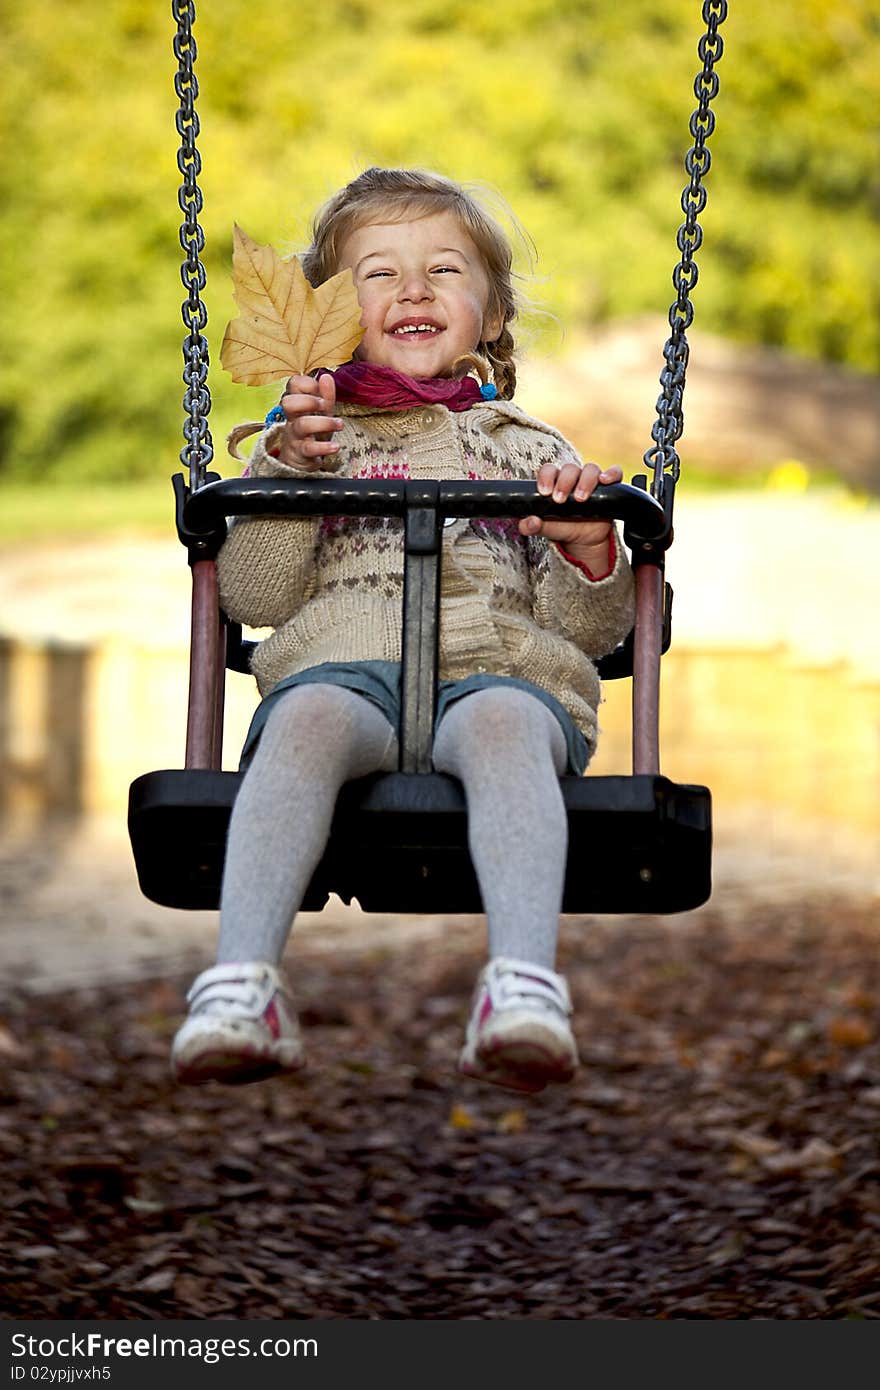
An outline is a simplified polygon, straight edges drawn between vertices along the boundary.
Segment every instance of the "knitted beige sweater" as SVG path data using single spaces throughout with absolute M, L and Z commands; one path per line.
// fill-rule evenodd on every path
M 547 689 L 571 714 L 593 750 L 601 685 L 591 659 L 614 649 L 633 624 L 633 579 L 619 536 L 614 570 L 608 577 L 593 582 L 542 537 L 520 537 L 515 521 L 458 520 L 443 530 L 439 678 L 453 680 L 481 671 L 520 677 Z M 218 560 L 222 606 L 230 617 L 249 626 L 276 629 L 255 650 L 252 667 L 263 696 L 283 677 L 327 661 L 400 660 L 402 617 L 402 523 L 398 518 L 251 518 L 234 521 Z M 557 432 L 508 402 L 496 401 L 454 413 L 439 404 L 402 411 L 351 405 L 337 407 L 346 424 L 334 437 L 341 447 L 331 472 L 350 478 L 533 480 L 544 462 L 578 461 L 572 446 Z M 259 436 L 250 462 L 251 476 L 330 476 L 328 472 L 306 474 L 273 458 L 266 450 L 283 426 L 274 426 Z

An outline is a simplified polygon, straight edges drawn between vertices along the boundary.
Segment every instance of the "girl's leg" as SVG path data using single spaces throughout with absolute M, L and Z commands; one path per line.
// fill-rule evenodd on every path
M 325 848 L 338 792 L 344 781 L 396 766 L 397 738 L 387 719 L 368 700 L 337 685 L 297 686 L 280 698 L 271 712 L 237 798 L 230 822 L 221 903 L 221 927 L 217 964 L 199 975 L 188 993 L 189 1015 L 175 1036 L 172 1051 L 172 1071 L 177 1080 L 191 1085 L 209 1081 L 244 1082 L 302 1066 L 304 1054 L 291 993 L 278 966 L 293 920 L 313 872 Z
M 455 702 L 439 724 L 434 747 L 434 767 L 461 780 L 468 804 L 469 843 L 488 921 L 490 956 L 511 956 L 553 969 L 567 853 L 567 818 L 558 779 L 566 765 L 565 739 L 557 719 L 539 699 L 517 689 L 497 687 L 478 691 Z
M 326 845 L 338 792 L 345 782 L 373 772 L 396 768 L 397 738 L 389 722 L 377 707 L 360 695 L 336 685 L 304 684 L 287 691 L 270 714 L 238 795 L 230 821 L 222 891 L 218 963 L 261 960 L 277 964 L 281 958 L 295 914 Z
M 525 692 L 501 687 L 478 691 L 457 701 L 442 720 L 435 739 L 434 766 L 461 779 L 467 798 L 470 848 L 488 921 L 490 961 L 479 976 L 458 1069 L 517 1091 L 536 1092 L 551 1082 L 571 1080 L 577 1064 L 577 1049 L 569 1022 L 571 1005 L 566 981 L 553 970 L 567 850 L 567 819 L 558 779 L 566 764 L 565 739 L 557 720 L 542 702 Z

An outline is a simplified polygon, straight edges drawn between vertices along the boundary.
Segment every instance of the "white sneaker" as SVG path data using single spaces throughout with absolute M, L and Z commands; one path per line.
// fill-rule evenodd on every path
M 189 1014 L 174 1038 L 171 1059 L 172 1076 L 181 1084 L 200 1084 L 214 1079 L 233 1084 L 259 1080 L 276 1073 L 297 1070 L 304 1064 L 304 1052 L 290 990 L 279 970 L 265 961 L 217 965 L 199 974 L 188 992 Z
M 568 1021 L 572 1011 L 567 983 L 561 975 L 522 960 L 496 957 L 484 968 L 478 979 L 464 1047 L 459 1058 L 459 1071 L 517 1091 L 535 1093 L 550 1083 L 571 1081 L 578 1063 L 576 1044 Z

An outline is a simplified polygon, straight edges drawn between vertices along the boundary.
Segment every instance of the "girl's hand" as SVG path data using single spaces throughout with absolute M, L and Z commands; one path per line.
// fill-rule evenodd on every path
M 282 462 L 290 466 L 311 471 L 321 468 L 324 459 L 337 453 L 340 446 L 332 441 L 332 434 L 343 428 L 343 421 L 333 415 L 336 399 L 335 379 L 328 372 L 316 380 L 312 377 L 296 375 L 289 379 L 280 403 L 287 420 L 275 452 Z
M 562 545 L 567 552 L 593 572 L 600 574 L 609 568 L 609 540 L 613 522 L 600 520 L 590 521 L 560 520 L 530 516 L 519 521 L 519 532 L 526 536 L 541 535 Z M 537 476 L 537 490 L 544 496 L 553 496 L 554 501 L 563 502 L 571 497 L 578 502 L 586 501 L 598 484 L 612 484 L 622 481 L 622 469 L 616 466 L 601 471 L 595 463 L 589 462 L 582 466 L 570 462 L 560 468 L 551 463 L 543 465 Z

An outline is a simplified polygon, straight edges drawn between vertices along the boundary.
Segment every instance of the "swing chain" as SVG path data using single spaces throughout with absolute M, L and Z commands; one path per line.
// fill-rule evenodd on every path
M 699 42 L 698 53 L 704 65 L 693 83 L 698 105 L 690 118 L 689 129 L 694 141 L 684 160 L 689 180 L 682 193 L 681 204 L 686 220 L 678 229 L 676 241 L 681 257 L 673 272 L 672 281 L 677 294 L 667 317 L 672 332 L 663 349 L 665 365 L 660 376 L 661 393 L 656 404 L 657 418 L 652 429 L 653 446 L 644 453 L 644 463 L 653 470 L 652 495 L 662 501 L 667 474 L 675 484 L 680 474 L 680 459 L 674 445 L 683 432 L 683 399 L 689 352 L 686 331 L 693 321 L 693 306 L 689 297 L 698 280 L 698 268 L 694 258 L 704 234 L 697 220 L 707 203 L 707 191 L 702 182 L 712 163 L 706 142 L 715 129 L 715 116 L 709 105 L 719 91 L 719 79 L 714 69 L 723 52 L 723 40 L 717 30 L 727 16 L 728 0 L 703 0 L 702 15 L 707 27 Z
M 183 399 L 185 415 L 183 433 L 186 443 L 180 454 L 181 461 L 189 470 L 190 488 L 193 492 L 204 484 L 207 467 L 213 457 L 213 445 L 208 423 L 211 401 L 207 381 L 209 361 L 208 343 L 203 331 L 207 324 L 207 312 L 200 295 L 206 284 L 206 273 L 200 257 L 205 245 L 204 233 L 199 221 L 204 201 L 197 181 L 201 170 L 201 158 L 195 142 L 200 128 L 195 106 L 199 86 L 194 71 L 197 50 L 192 31 L 195 15 L 194 0 L 172 0 L 172 11 L 177 27 L 173 50 L 178 61 L 175 88 L 180 103 L 175 124 L 181 140 L 177 161 L 183 179 L 177 198 L 184 218 L 180 228 L 180 243 L 185 255 L 181 268 L 181 280 L 189 295 L 182 305 L 182 318 L 188 333 L 183 342 L 184 369 L 182 375 L 186 388 Z

